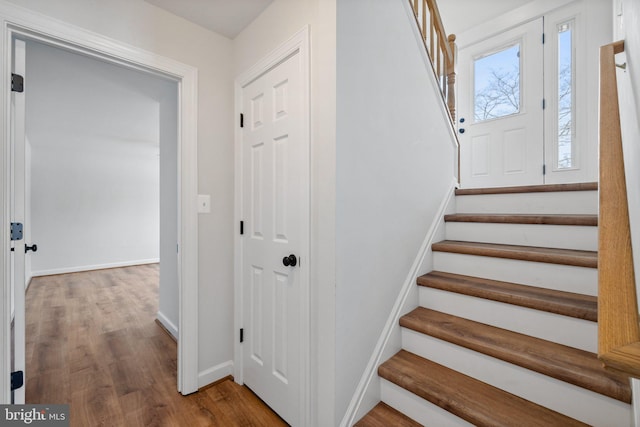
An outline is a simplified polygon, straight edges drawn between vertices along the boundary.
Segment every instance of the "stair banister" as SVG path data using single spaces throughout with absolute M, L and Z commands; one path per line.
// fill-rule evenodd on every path
M 439 84 L 440 90 L 450 115 L 452 123 L 455 123 L 456 117 L 456 100 L 455 93 L 456 71 L 456 59 L 457 51 L 455 42 L 456 36 L 452 34 L 447 37 L 437 5 L 435 0 L 409 0 L 413 9 L 417 24 L 421 32 L 423 41 Z
M 624 41 L 619 41 L 600 47 L 600 103 L 599 226 L 598 261 L 598 357 L 609 368 L 620 370 L 634 377 L 640 377 L 640 332 L 628 205 L 622 144 L 622 139 L 616 73 L 615 55 L 624 51 Z

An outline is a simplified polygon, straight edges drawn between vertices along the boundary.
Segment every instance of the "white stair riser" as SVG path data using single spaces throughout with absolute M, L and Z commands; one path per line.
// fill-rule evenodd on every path
M 456 196 L 456 213 L 498 213 L 502 214 L 513 213 L 536 214 L 598 214 L 598 197 L 596 191 L 576 191 L 574 192 L 552 192 L 530 193 L 474 195 Z
M 595 296 L 597 292 L 597 269 L 590 268 L 533 262 L 489 257 L 433 251 L 433 262 L 434 270 L 483 278 L 565 291 Z
M 420 286 L 419 301 L 420 306 L 489 325 L 592 352 L 597 352 L 597 323 L 575 318 L 503 303 Z
M 403 348 L 423 357 L 538 404 L 589 424 L 599 426 L 629 426 L 631 421 L 631 409 L 630 405 L 579 387 L 459 346 L 409 330 L 403 329 Z
M 381 400 L 390 406 L 406 415 L 421 424 L 427 426 L 450 427 L 473 427 L 473 425 L 441 408 L 402 388 L 393 383 L 381 378 Z
M 475 242 L 555 248 L 596 251 L 598 244 L 598 232 L 597 227 L 579 226 L 524 224 L 471 223 L 465 222 L 446 222 L 446 240 L 453 240 Z

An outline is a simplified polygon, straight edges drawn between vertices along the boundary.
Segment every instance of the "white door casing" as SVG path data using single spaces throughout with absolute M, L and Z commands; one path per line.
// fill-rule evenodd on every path
M 306 51 L 309 31 L 305 28 L 258 66 L 237 81 L 237 101 L 243 116 L 243 127 L 239 131 L 236 163 L 239 167 L 236 173 L 238 219 L 244 223 L 244 232 L 236 242 L 236 322 L 243 331 L 243 343 L 236 347 L 236 380 L 247 385 L 290 425 L 306 425 L 308 417 L 309 333 L 309 186 L 310 144 L 308 124 L 308 61 Z M 296 265 L 285 265 L 284 257 L 296 256 Z
M 15 36 L 25 39 L 31 39 L 144 72 L 160 75 L 176 80 L 179 86 L 178 185 L 179 224 L 178 241 L 179 300 L 178 379 L 177 389 L 184 395 L 198 391 L 198 224 L 197 201 L 197 69 L 165 57 L 116 41 L 8 3 L 0 3 L 0 21 L 6 42 L 2 47 L 2 58 L 6 72 L 11 71 L 12 57 L 11 42 Z M 0 233 L 3 244 L 0 251 L 5 266 L 2 291 L 4 298 L 1 314 L 3 350 L 0 354 L 0 364 L 2 368 L 0 375 L 0 403 L 9 403 L 11 399 L 9 375 L 11 366 L 11 307 L 11 256 L 8 232 L 11 212 L 13 170 L 10 163 L 12 134 L 6 127 L 1 140 L 5 161 L 1 163 L 0 181 L 3 197 L 2 221 L 5 225 Z M 0 93 L 4 101 L 5 123 L 11 124 L 11 93 L 8 85 L 1 85 Z
M 461 184 L 464 188 L 543 184 L 543 45 L 542 41 L 543 21 L 541 17 L 493 37 L 459 50 L 459 121 L 458 126 L 461 155 Z M 519 50 L 519 108 L 517 112 L 496 118 L 480 119 L 475 113 L 474 95 L 475 91 L 475 61 L 510 48 L 514 50 L 509 54 L 515 54 Z M 501 70 L 506 74 L 512 70 Z
M 11 91 L 11 147 L 12 173 L 11 222 L 23 224 L 25 228 L 31 226 L 25 222 L 25 168 L 26 164 L 25 151 L 25 119 L 26 113 L 25 92 Z M 11 264 L 11 278 L 14 339 L 12 343 L 13 371 L 22 371 L 24 381 L 26 385 L 25 337 L 25 244 L 31 244 L 23 239 L 12 241 Z M 24 40 L 14 39 L 12 43 L 12 72 L 26 78 L 26 46 Z M 25 385 L 13 391 L 13 404 L 25 404 Z M 26 83 L 23 88 L 26 92 Z

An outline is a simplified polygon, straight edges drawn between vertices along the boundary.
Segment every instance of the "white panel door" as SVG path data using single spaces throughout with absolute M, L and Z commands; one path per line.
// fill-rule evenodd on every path
M 242 345 L 243 382 L 291 425 L 298 425 L 301 419 L 300 402 L 302 373 L 301 356 L 301 311 L 304 304 L 302 291 L 308 265 L 308 258 L 304 246 L 308 232 L 308 206 L 308 139 L 303 133 L 303 116 L 300 54 L 294 54 L 242 89 L 242 110 L 244 114 L 244 126 L 242 130 L 242 217 L 244 221 L 244 234 L 242 238 L 242 284 L 244 341 Z
M 544 21 L 540 18 L 460 50 L 459 55 L 459 120 L 458 127 L 461 155 L 461 186 L 465 188 L 528 185 L 543 184 L 543 45 L 542 38 Z
M 25 93 L 13 91 L 11 97 L 11 219 L 11 223 L 21 223 L 25 228 L 31 225 L 25 223 Z M 23 371 L 26 384 L 25 355 L 25 239 L 12 240 L 11 265 L 11 280 L 13 325 L 12 338 L 12 372 Z M 25 77 L 26 65 L 26 49 L 25 42 L 20 40 L 13 40 L 12 73 Z M 12 392 L 12 402 L 18 404 L 25 404 L 25 385 Z M 24 88 L 26 89 L 26 78 Z

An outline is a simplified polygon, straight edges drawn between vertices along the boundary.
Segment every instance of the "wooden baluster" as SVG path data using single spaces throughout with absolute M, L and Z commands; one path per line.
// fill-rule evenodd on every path
M 447 75 L 446 79 L 447 83 L 447 103 L 453 123 L 456 123 L 456 92 L 455 90 L 456 80 L 457 47 L 455 42 L 456 38 L 454 34 L 448 35 L 448 42 L 452 56 L 447 58 Z
M 423 0 L 422 5 L 422 35 L 424 40 L 426 41 L 427 37 L 427 27 L 426 14 L 427 6 L 425 1 Z
M 434 42 L 436 34 L 436 28 L 434 14 L 432 9 L 430 9 L 430 46 L 429 53 L 432 60 L 433 62 L 434 58 L 434 53 L 435 47 Z
M 414 13 L 417 19 L 418 15 L 419 17 L 418 12 L 419 4 L 419 0 L 414 0 L 413 5 Z

